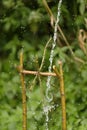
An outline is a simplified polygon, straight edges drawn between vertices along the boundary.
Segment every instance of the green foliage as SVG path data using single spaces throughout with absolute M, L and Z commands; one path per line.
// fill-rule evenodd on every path
M 19 64 L 19 54 L 22 48 L 24 52 L 24 68 L 31 70 L 38 70 L 43 56 L 44 48 L 50 36 L 53 36 L 53 30 L 50 24 L 50 19 L 45 9 L 41 0 L 32 0 L 34 1 L 28 0 L 2 0 L 0 3 L 0 130 L 22 130 L 22 103 L 21 90 L 20 75 L 16 70 L 14 66 Z M 84 29 L 87 33 L 87 0 L 74 0 L 70 1 L 68 0 L 64 0 L 62 4 L 60 20 L 59 24 L 66 37 L 70 43 L 70 47 L 75 55 L 83 60 L 84 60 L 85 64 L 80 63 L 75 60 L 69 51 L 69 47 L 65 44 L 64 40 L 58 30 L 58 37 L 60 42 L 57 43 L 54 54 L 54 62 L 57 66 L 58 59 L 61 59 L 63 61 L 63 65 L 65 84 L 66 99 L 67 121 L 67 130 L 87 130 L 87 101 L 86 103 L 87 95 L 87 57 L 82 49 L 80 48 L 78 38 L 78 33 L 80 29 Z M 43 105 L 46 105 L 45 97 L 46 85 L 46 77 L 44 78 L 41 77 L 41 86 L 40 86 L 38 78 L 37 79 L 34 86 L 33 91 L 28 90 L 30 85 L 31 87 L 34 77 L 35 76 L 25 76 L 27 94 L 28 120 L 28 130 L 44 130 L 46 122 L 45 120 L 45 116 L 43 112 Z M 56 78 L 52 78 L 51 84 L 52 84 L 51 92 L 53 95 L 53 100 L 51 105 L 55 105 L 55 109 L 52 109 L 49 114 L 49 121 L 48 125 L 50 130 L 58 130 L 62 129 L 61 120 L 61 108 L 59 88 L 59 82 Z M 52 40 L 47 49 L 44 64 L 42 70 L 44 71 L 48 71 L 49 61 L 49 57 L 51 48 Z M 55 17 L 57 13 L 57 6 L 58 0 L 47 0 L 49 6 Z M 87 44 L 87 37 L 86 42 Z M 37 62 L 38 59 L 38 64 Z

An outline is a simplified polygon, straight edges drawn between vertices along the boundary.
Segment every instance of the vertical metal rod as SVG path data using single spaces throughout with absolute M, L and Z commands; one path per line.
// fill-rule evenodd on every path
M 62 66 L 62 62 L 61 61 L 59 62 L 60 68 L 60 89 L 61 97 L 62 111 L 62 130 L 66 130 L 67 129 L 66 126 L 66 108 L 65 99 L 65 95 L 64 84 L 63 73 Z
M 20 55 L 20 74 L 22 87 L 22 100 L 23 114 L 23 130 L 27 130 L 27 110 L 26 97 L 26 89 L 24 81 L 24 74 L 22 73 L 23 69 L 23 52 L 21 52 Z
M 60 81 L 60 89 L 61 99 L 62 113 L 62 130 L 67 130 L 66 123 L 66 109 L 65 96 L 64 85 L 63 72 L 62 67 L 62 63 L 60 60 L 58 64 L 59 64 L 59 73 L 56 67 L 54 66 L 53 65 L 53 69 L 57 76 Z

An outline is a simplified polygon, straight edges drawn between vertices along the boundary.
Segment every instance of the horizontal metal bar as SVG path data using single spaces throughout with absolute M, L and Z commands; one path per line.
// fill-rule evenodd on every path
M 36 75 L 49 76 L 56 76 L 56 74 L 52 72 L 53 73 L 49 72 L 44 72 L 32 71 L 26 70 L 22 70 L 21 74 L 22 73 L 25 74 Z

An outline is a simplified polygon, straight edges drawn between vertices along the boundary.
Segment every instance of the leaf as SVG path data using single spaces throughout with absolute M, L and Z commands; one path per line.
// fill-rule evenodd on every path
M 80 11 L 81 15 L 83 15 L 85 11 L 85 2 L 82 2 L 80 5 Z

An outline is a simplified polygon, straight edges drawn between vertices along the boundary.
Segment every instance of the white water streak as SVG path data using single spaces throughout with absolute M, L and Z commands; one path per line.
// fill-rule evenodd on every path
M 58 9 L 57 18 L 55 25 L 54 30 L 53 42 L 51 51 L 49 60 L 50 62 L 50 64 L 48 70 L 50 73 L 52 71 L 52 67 L 54 55 L 54 49 L 56 45 L 57 35 L 57 28 L 58 24 L 61 11 L 61 8 L 62 0 L 60 0 L 58 5 Z M 51 76 L 48 76 L 47 81 L 46 87 L 47 85 L 46 94 L 46 98 L 48 103 L 50 103 L 51 102 L 53 98 L 52 94 L 50 94 L 51 82 L 50 84 L 51 80 Z M 44 107 L 44 111 L 46 118 L 46 130 L 49 130 L 48 124 L 49 122 L 49 112 L 53 107 L 51 104 L 50 106 L 48 105 Z
M 60 0 L 58 6 L 58 10 L 57 19 L 55 24 L 54 31 L 53 42 L 51 51 L 49 60 L 50 62 L 50 64 L 48 70 L 50 73 L 52 71 L 52 67 L 54 54 L 54 49 L 56 45 L 57 35 L 57 28 L 59 20 L 59 19 L 61 12 L 61 8 L 62 0 Z M 46 87 L 47 85 L 46 93 L 46 97 L 49 103 L 50 102 L 51 102 L 53 97 L 52 96 L 51 94 L 49 98 L 49 93 L 51 86 L 50 81 L 51 83 L 51 76 L 48 76 L 47 81 Z

